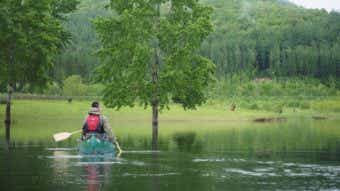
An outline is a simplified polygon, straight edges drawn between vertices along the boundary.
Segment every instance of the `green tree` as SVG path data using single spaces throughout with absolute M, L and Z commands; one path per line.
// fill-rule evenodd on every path
M 56 10 L 53 3 L 58 0 L 42 0 L 38 1 L 30 0 L 2 0 L 0 3 L 0 43 L 1 47 L 0 54 L 0 72 L 1 74 L 0 81 L 7 83 L 8 89 L 8 94 L 6 110 L 6 127 L 10 128 L 11 114 L 11 95 L 13 90 L 18 84 L 36 85 L 40 86 L 45 85 L 49 78 L 48 71 L 53 67 L 53 58 L 63 47 L 69 38 L 69 33 L 65 32 L 59 19 L 55 17 L 53 10 Z M 61 11 L 65 9 L 59 9 L 63 14 L 71 10 Z
M 123 106 L 133 106 L 137 102 L 145 106 L 152 105 L 152 145 L 153 149 L 157 149 L 158 129 L 158 110 L 167 106 L 171 100 L 181 104 L 185 108 L 192 109 L 207 100 L 202 91 L 213 77 L 214 65 L 210 60 L 199 55 L 199 49 L 203 41 L 212 30 L 212 26 L 210 17 L 212 9 L 202 5 L 196 0 L 151 0 L 110 0 L 110 6 L 116 15 L 109 18 L 98 19 L 95 23 L 103 48 L 99 51 L 103 64 L 98 68 L 95 79 L 105 85 L 103 97 L 105 105 L 109 107 L 119 108 Z
M 86 95 L 87 90 L 87 86 L 82 83 L 82 79 L 81 76 L 77 75 L 74 75 L 70 76 L 64 80 L 63 89 L 63 94 L 67 96 L 82 96 Z

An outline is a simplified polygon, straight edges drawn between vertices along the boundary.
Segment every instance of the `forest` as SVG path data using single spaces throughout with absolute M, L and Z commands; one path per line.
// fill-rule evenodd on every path
M 316 79 L 329 86 L 331 84 L 339 89 L 340 63 L 340 13 L 321 10 L 305 9 L 287 1 L 279 0 L 262 0 L 258 1 L 248 0 L 239 1 L 235 0 L 222 1 L 218 0 L 202 0 L 203 3 L 213 8 L 213 22 L 214 30 L 204 42 L 201 47 L 200 54 L 211 59 L 216 66 L 215 75 L 217 79 L 228 81 L 236 76 L 246 79 L 266 78 L 275 79 L 295 78 L 300 79 Z M 92 21 L 99 17 L 109 17 L 113 15 L 107 8 L 108 0 L 80 0 L 76 11 L 64 14 L 63 24 L 65 28 L 71 35 L 70 43 L 59 53 L 54 57 L 54 66 L 49 69 L 49 91 L 44 92 L 50 94 L 62 94 L 61 90 L 64 86 L 65 79 L 72 77 L 68 81 L 75 79 L 90 86 L 93 84 L 93 74 L 100 62 L 97 52 L 101 46 Z M 43 89 L 18 82 L 14 89 L 18 92 L 42 93 Z M 2 81 L 1 86 L 1 91 L 6 92 L 6 82 Z M 100 84 L 89 88 L 95 91 L 100 88 Z M 84 90 L 79 92 L 89 92 Z
M 211 59 L 216 65 L 216 76 L 220 78 L 227 78 L 232 74 L 245 72 L 249 75 L 265 77 L 311 77 L 321 79 L 335 78 L 340 76 L 340 29 L 340 13 L 321 10 L 304 9 L 286 1 L 271 0 L 261 1 L 244 0 L 240 1 L 232 0 L 227 1 L 213 0 L 206 0 L 202 2 L 214 8 L 213 17 L 214 31 L 204 43 L 201 49 L 201 54 Z M 85 80 L 90 80 L 91 74 L 99 61 L 95 53 L 99 46 L 93 26 L 91 21 L 97 16 L 106 16 L 110 13 L 104 8 L 107 1 L 103 0 L 82 0 L 78 11 L 69 14 L 69 19 L 65 24 L 66 28 L 73 34 L 72 42 L 62 54 L 58 56 L 56 67 L 53 72 L 54 79 L 60 82 L 66 77 L 73 74 L 81 75 Z

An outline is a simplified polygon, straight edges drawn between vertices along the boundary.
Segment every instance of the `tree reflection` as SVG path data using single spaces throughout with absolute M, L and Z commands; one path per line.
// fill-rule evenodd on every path
M 152 155 L 152 163 L 155 169 L 155 172 L 159 172 L 160 169 L 159 168 L 160 166 L 159 165 L 158 152 L 153 152 Z M 155 191 L 160 191 L 160 183 L 159 176 L 153 176 L 152 179 L 152 190 Z
M 199 140 L 196 137 L 196 133 L 194 132 L 178 132 L 173 135 L 173 140 L 176 144 L 177 147 L 179 151 L 193 152 L 197 152 L 201 151 L 203 147 L 203 143 Z
M 6 150 L 9 150 L 10 146 L 10 123 L 5 123 L 6 128 L 5 126 L 6 131 L 5 129 L 6 132 L 6 136 L 5 147 Z

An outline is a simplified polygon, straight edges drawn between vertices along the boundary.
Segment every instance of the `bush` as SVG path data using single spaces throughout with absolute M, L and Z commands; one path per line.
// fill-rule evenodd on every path
M 311 107 L 309 102 L 304 101 L 300 103 L 300 108 L 303 109 L 310 109 L 310 107 Z
M 82 83 L 82 79 L 81 76 L 77 75 L 73 75 L 71 76 L 70 76 L 64 80 L 63 93 L 63 95 L 68 96 L 83 96 L 87 95 L 87 86 Z
M 236 96 L 262 96 L 301 96 L 305 97 L 320 96 L 330 96 L 340 94 L 336 87 L 337 80 L 330 79 L 327 85 L 323 84 L 320 80 L 311 78 L 291 78 L 273 79 L 261 81 L 258 81 L 242 77 L 238 77 L 235 75 L 230 78 L 222 79 L 216 81 L 216 84 L 213 84 L 209 90 L 209 97 L 212 98 L 220 97 L 221 98 L 226 98 Z
M 0 104 L 4 105 L 5 104 L 7 103 L 6 98 L 1 96 L 0 97 Z
M 87 88 L 87 95 L 92 96 L 100 96 L 102 91 L 103 91 L 104 87 L 102 84 L 91 84 L 93 85 L 89 85 Z
M 324 101 L 322 100 L 320 101 L 315 101 L 313 104 L 313 109 L 319 111 L 323 111 L 323 112 L 327 111 L 336 112 L 340 112 L 340 100 L 328 100 Z
M 250 109 L 254 110 L 258 110 L 259 108 L 259 106 L 255 103 L 254 103 L 250 105 L 249 108 Z
M 61 95 L 63 94 L 63 90 L 62 89 L 57 83 L 53 82 L 53 83 L 47 85 L 47 87 L 44 91 L 44 94 L 49 95 Z
M 296 108 L 300 106 L 300 101 L 295 100 L 291 100 L 287 102 L 286 106 L 289 107 Z
M 273 89 L 273 83 L 269 82 L 264 82 L 266 83 L 259 84 L 261 95 L 273 95 L 272 91 Z
M 62 94 L 65 96 L 100 96 L 104 88 L 105 87 L 101 84 L 91 84 L 89 85 L 83 84 L 81 76 L 77 75 L 72 75 L 64 80 L 64 85 L 62 90 Z M 52 91 L 57 91 L 57 86 L 56 89 Z

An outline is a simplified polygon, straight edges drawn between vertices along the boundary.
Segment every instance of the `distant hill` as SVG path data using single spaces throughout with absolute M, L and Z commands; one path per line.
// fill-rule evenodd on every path
M 329 13 L 325 11 L 304 9 L 286 0 L 202 0 L 201 2 L 214 8 L 213 19 L 215 30 L 202 46 L 201 53 L 212 59 L 217 66 L 217 77 L 226 77 L 236 73 L 247 73 L 259 76 L 310 76 L 320 78 L 336 77 L 340 75 L 340 14 L 335 12 Z M 110 15 L 110 11 L 104 8 L 108 0 L 82 0 L 78 10 L 68 16 L 69 21 L 64 24 L 73 35 L 72 44 L 67 47 L 65 51 L 57 60 L 57 66 L 54 72 L 54 77 L 59 80 L 71 74 L 81 74 L 84 78 L 89 79 L 93 70 L 100 62 L 94 53 L 101 46 L 96 39 L 95 31 L 92 26 L 91 21 L 94 17 Z

